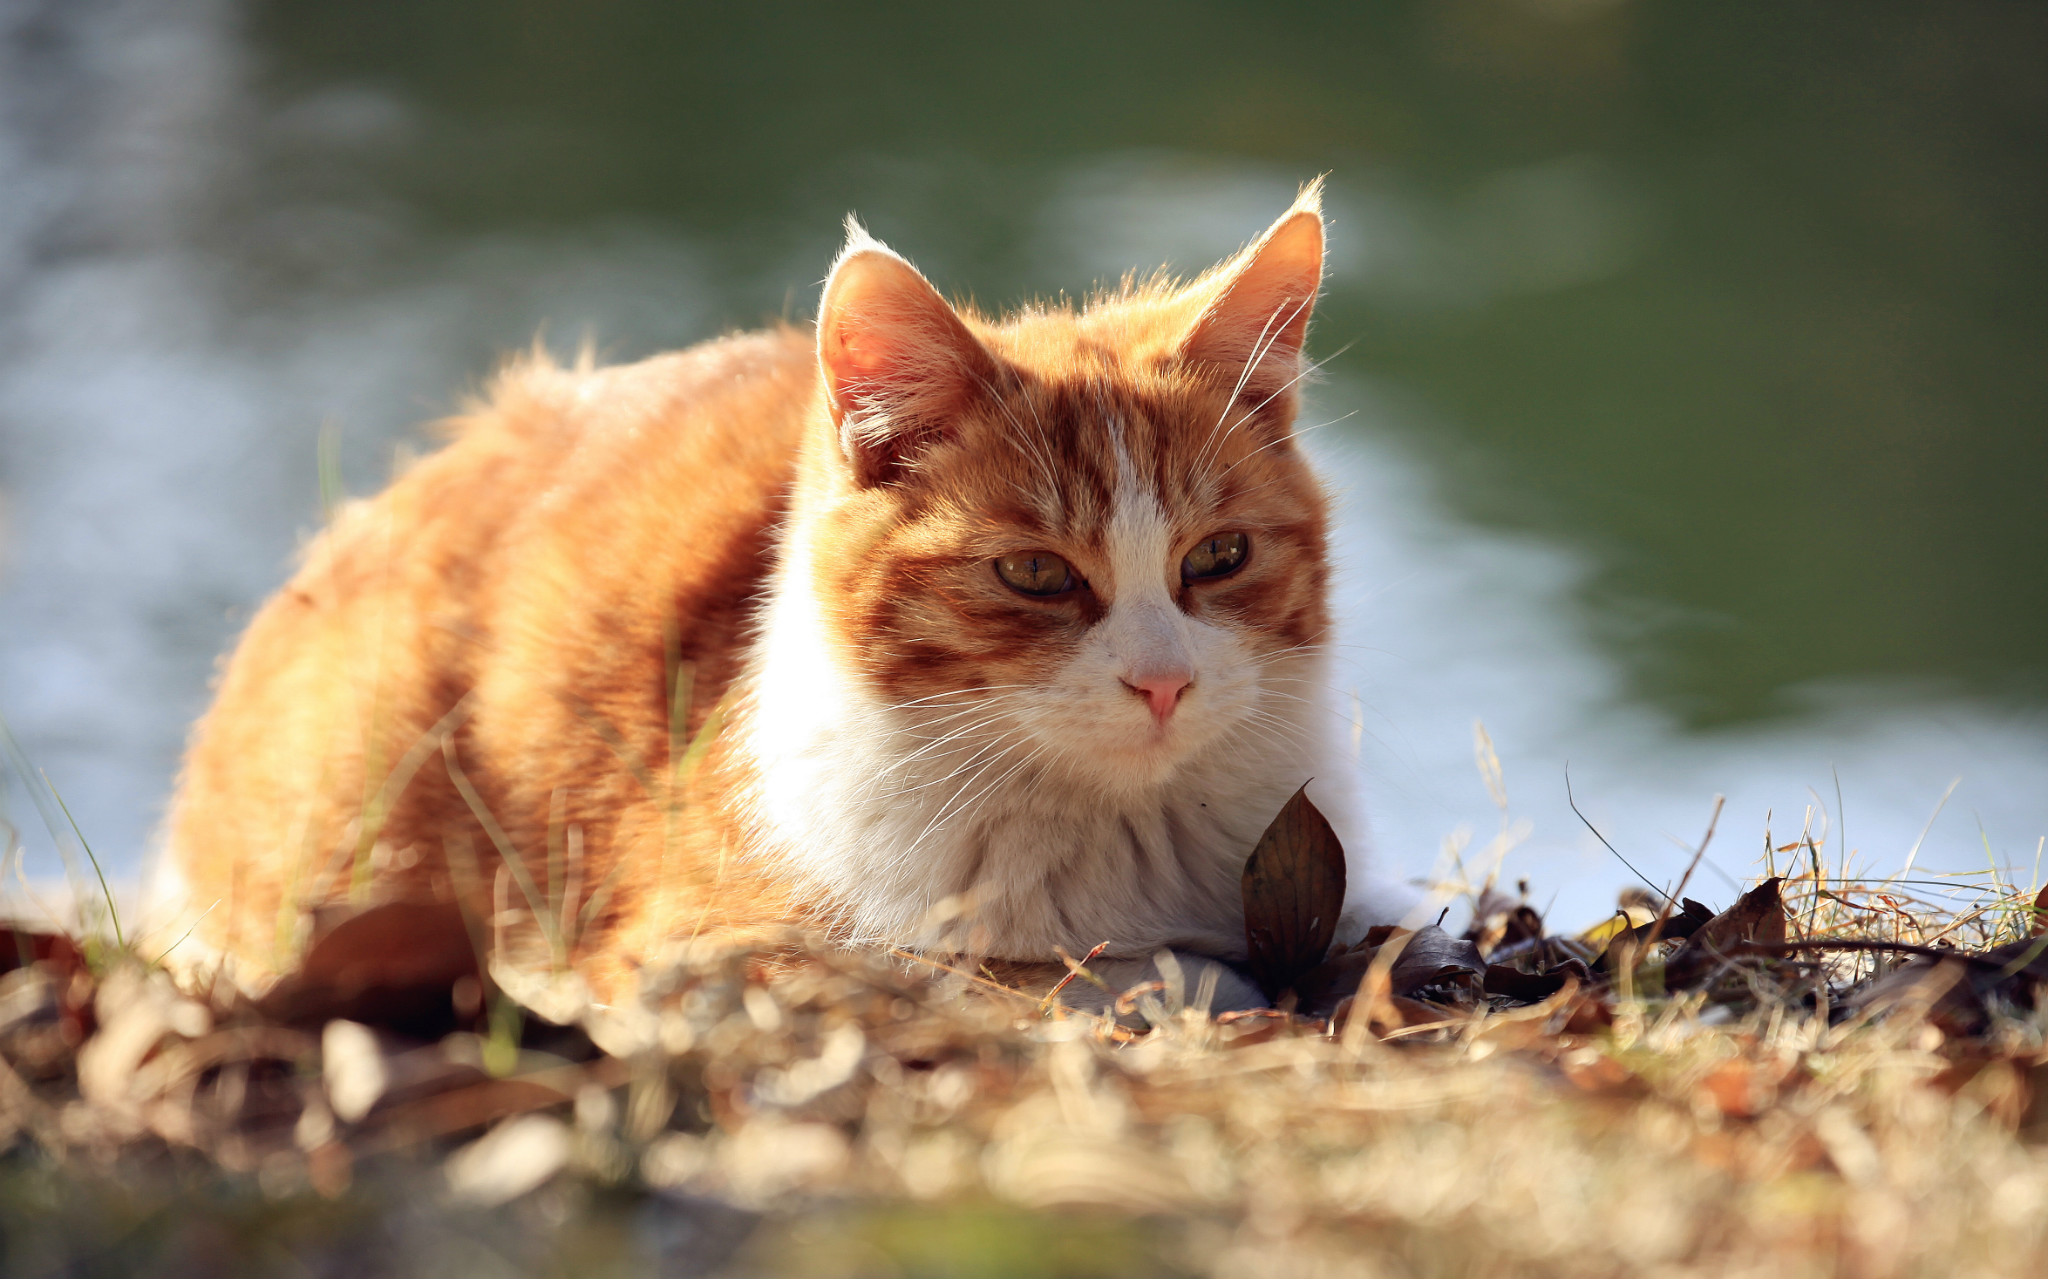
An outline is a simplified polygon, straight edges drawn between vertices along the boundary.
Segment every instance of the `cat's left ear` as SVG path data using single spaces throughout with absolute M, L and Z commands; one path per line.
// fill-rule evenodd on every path
M 1324 267 L 1324 228 L 1320 208 L 1321 178 L 1304 187 L 1293 206 L 1250 246 L 1189 286 L 1204 305 L 1179 347 L 1180 359 L 1203 367 L 1235 388 L 1243 407 L 1284 424 L 1291 421 L 1298 403 L 1303 346 Z
M 916 453 L 944 435 L 965 405 L 991 383 L 995 362 L 954 310 L 916 269 L 848 218 L 848 240 L 826 283 L 817 324 L 818 353 L 829 412 L 839 429 L 843 453 L 861 487 L 877 485 L 897 476 Z

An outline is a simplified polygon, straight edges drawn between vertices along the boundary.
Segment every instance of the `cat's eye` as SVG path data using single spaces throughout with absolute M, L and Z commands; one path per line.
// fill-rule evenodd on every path
M 1183 580 L 1190 581 L 1223 577 L 1238 569 L 1246 560 L 1249 550 L 1249 541 L 1245 534 L 1237 532 L 1223 532 L 1210 535 L 1195 545 L 1184 557 L 1181 569 Z
M 1068 563 L 1062 558 L 1043 551 L 1031 551 L 997 557 L 994 562 L 995 572 L 1007 585 L 1025 595 L 1043 597 L 1059 595 L 1076 588 L 1079 582 Z

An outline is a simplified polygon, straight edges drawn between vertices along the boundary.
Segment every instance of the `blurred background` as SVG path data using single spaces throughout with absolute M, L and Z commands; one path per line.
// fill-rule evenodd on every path
M 850 208 L 947 290 L 996 305 L 1163 263 L 1194 272 L 1261 230 L 1309 176 L 1331 173 L 1332 272 L 1312 345 L 1332 360 L 1304 423 L 1343 500 L 1344 662 L 1382 859 L 1400 874 L 1424 874 L 1463 826 L 1475 861 L 1503 823 L 1474 763 L 1474 720 L 1490 728 L 1525 839 L 1507 861 L 1566 927 L 1599 918 L 1627 877 L 1565 806 L 1565 768 L 1584 812 L 1653 879 L 1675 878 L 1719 791 L 1730 797 L 1713 860 L 1731 877 L 1805 827 L 1889 872 L 1924 833 L 1923 865 L 2033 868 L 2048 807 L 2048 8 L 2016 3 L 1807 5 L 1586 0 L 1015 6 L 401 0 L 0 0 L 0 709 L 119 878 L 141 867 L 214 663 L 320 521 L 323 434 L 346 490 L 365 494 L 507 351 L 535 341 L 624 360 L 810 309 Z M 4 795 L 34 880 L 60 869 L 19 780 Z

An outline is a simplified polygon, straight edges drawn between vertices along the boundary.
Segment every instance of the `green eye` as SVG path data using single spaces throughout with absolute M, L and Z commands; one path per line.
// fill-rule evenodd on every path
M 994 562 L 995 572 L 1007 585 L 1025 595 L 1043 597 L 1059 595 L 1076 588 L 1079 583 L 1067 562 L 1059 557 L 1043 551 L 1030 551 L 998 557 Z
M 1186 554 L 1181 567 L 1183 580 L 1190 581 L 1223 577 L 1238 569 L 1248 557 L 1249 541 L 1245 534 L 1234 532 L 1225 532 L 1207 536 Z

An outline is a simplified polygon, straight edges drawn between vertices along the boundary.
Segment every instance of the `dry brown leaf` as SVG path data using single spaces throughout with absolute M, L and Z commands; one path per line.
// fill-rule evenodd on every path
M 1269 998 L 1276 998 L 1323 961 L 1333 938 L 1347 887 L 1343 848 L 1328 822 L 1307 797 L 1305 785 L 1290 798 L 1262 836 L 1245 864 L 1242 885 L 1249 969 Z
M 1655 941 L 1675 941 L 1690 938 L 1717 917 L 1712 909 L 1687 897 L 1678 910 L 1665 913 L 1643 924 L 1621 929 L 1608 940 L 1606 948 L 1594 961 L 1594 967 L 1604 973 L 1612 974 L 1639 963 L 1644 953 Z
M 1535 1003 L 1554 995 L 1570 982 L 1590 983 L 1590 974 L 1579 961 L 1569 961 L 1541 974 L 1526 973 L 1512 967 L 1488 964 L 1484 974 L 1484 991 L 1489 995 L 1499 996 L 1527 1003 Z
M 1397 995 L 1410 995 L 1425 988 L 1484 976 L 1486 965 L 1473 942 L 1450 935 L 1436 925 L 1427 925 L 1409 937 L 1392 966 L 1389 974 L 1391 991 Z
M 1773 876 L 1741 896 L 1734 905 L 1700 926 L 1665 966 L 1665 982 L 1669 989 L 1683 989 L 1707 980 L 1724 960 L 1737 953 L 1744 942 L 1771 945 L 1783 943 L 1786 937 L 1786 915 L 1781 892 L 1782 877 Z
M 0 925 L 0 975 L 39 962 L 49 963 L 67 973 L 84 968 L 84 960 L 75 943 L 66 935 L 24 928 L 17 925 Z
M 1474 942 L 1462 937 L 1453 937 L 1434 924 L 1415 931 L 1396 929 L 1377 945 L 1363 944 L 1343 951 L 1295 978 L 1291 986 L 1299 997 L 1298 1010 L 1309 1016 L 1328 1016 L 1340 1002 L 1356 993 L 1363 978 L 1381 955 L 1381 947 L 1398 938 L 1400 948 L 1387 967 L 1387 994 L 1406 997 L 1431 987 L 1457 985 L 1472 994 L 1487 967 Z
M 2038 932 L 2032 937 L 1990 948 L 1982 953 L 1982 958 L 1998 965 L 1997 978 L 2001 981 L 2023 975 L 2037 982 L 2048 983 L 2048 941 Z
M 452 1019 L 451 991 L 458 979 L 477 976 L 477 955 L 457 904 L 450 902 L 389 902 L 352 913 L 317 934 L 300 967 L 265 995 L 258 1007 L 266 1017 L 296 1025 L 320 1025 L 337 1018 L 381 1026 L 430 1025 Z

